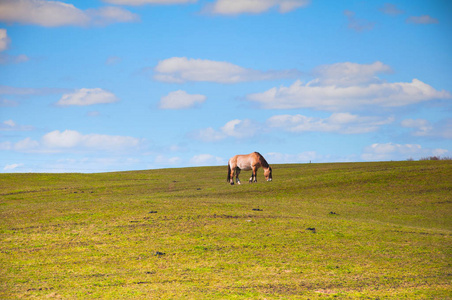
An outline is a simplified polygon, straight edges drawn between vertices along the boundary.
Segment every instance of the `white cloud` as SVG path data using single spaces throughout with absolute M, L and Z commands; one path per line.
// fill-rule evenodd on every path
M 12 150 L 13 148 L 13 144 L 11 142 L 7 141 L 3 142 L 0 142 L 0 150 Z
M 416 130 L 413 134 L 416 136 L 424 136 L 429 134 L 433 128 L 429 121 L 424 119 L 406 119 L 401 122 L 402 127 L 411 128 L 417 129 Z
M 317 161 L 322 159 L 322 156 L 318 154 L 314 151 L 307 151 L 302 153 L 294 154 L 288 154 L 275 152 L 271 152 L 266 154 L 265 155 L 266 160 L 274 164 L 279 163 L 277 164 L 288 163 L 305 163 L 313 161 Z
M 2 0 L 0 3 L 0 20 L 4 22 L 10 23 L 33 24 L 48 27 L 69 26 L 79 26 L 102 25 L 119 22 L 131 22 L 139 20 L 139 16 L 119 7 L 102 7 L 98 9 L 94 9 L 82 10 L 77 8 L 73 5 L 58 1 L 30 0 Z
M 22 88 L 0 85 L 0 95 L 4 95 L 25 96 L 46 95 L 65 92 L 67 91 L 67 89 L 63 89 L 41 88 Z
M 43 136 L 41 140 L 44 147 L 50 149 L 63 149 L 78 148 L 87 149 L 110 150 L 121 150 L 121 149 L 138 147 L 140 144 L 140 140 L 136 138 L 125 136 L 118 136 L 95 134 L 90 134 L 84 135 L 76 131 L 70 130 L 66 130 L 62 132 L 57 130 L 48 133 Z
M 416 136 L 427 137 L 435 137 L 439 138 L 452 139 L 452 119 L 447 119 L 439 122 L 435 124 L 431 124 L 428 120 L 422 119 L 406 119 L 401 122 L 401 126 L 407 128 L 412 128 L 413 130 L 412 135 Z
M 224 139 L 228 136 L 227 135 L 219 131 L 218 131 L 211 127 L 207 127 L 209 128 L 199 130 L 190 135 L 197 140 L 200 140 L 206 142 L 214 142 L 219 141 Z
M 407 23 L 420 24 L 437 24 L 439 23 L 438 19 L 432 17 L 428 15 L 423 15 L 421 16 L 413 16 L 409 17 L 406 21 Z
M 33 126 L 29 126 L 19 125 L 15 122 L 12 120 L 5 120 L 7 121 L 2 121 L 4 122 L 0 124 L 0 131 L 28 131 L 33 129 Z
M 157 155 L 154 161 L 157 165 L 169 166 L 173 166 L 180 165 L 180 164 L 182 160 L 181 158 L 176 156 L 174 157 L 168 157 L 164 155 Z
M 247 69 L 231 63 L 227 62 L 216 61 L 200 59 L 189 59 L 185 57 L 174 57 L 160 61 L 154 69 L 155 74 L 154 79 L 165 82 L 183 83 L 189 81 L 199 81 L 223 83 L 235 83 L 247 81 L 268 80 L 273 79 L 293 77 L 299 73 L 295 70 L 277 71 L 268 71 L 264 72 L 251 69 Z
M 110 56 L 110 58 L 109 56 L 105 62 L 106 65 L 114 65 L 120 63 L 122 60 L 123 59 L 117 56 Z
M 343 134 L 362 134 L 377 131 L 381 126 L 389 124 L 395 121 L 393 117 L 381 118 L 383 117 L 362 116 L 346 113 L 333 113 L 330 117 L 324 118 L 310 117 L 298 114 L 296 115 L 276 115 L 268 118 L 264 124 L 248 119 L 243 120 L 235 119 L 228 122 L 217 130 L 211 127 L 199 130 L 191 134 L 191 137 L 206 142 L 216 142 L 230 137 L 238 139 L 246 139 L 254 137 L 263 132 L 272 129 L 281 129 L 285 131 L 297 133 L 306 132 L 327 132 Z
M 124 150 L 139 149 L 144 144 L 144 140 L 127 136 L 122 136 L 95 134 L 82 134 L 77 131 L 71 130 L 62 131 L 56 130 L 46 134 L 38 141 L 32 139 L 28 137 L 15 143 L 7 142 L 2 143 L 0 149 L 5 150 L 13 150 L 28 153 L 53 153 L 73 151 L 94 151 L 99 150 L 111 152 Z
M 25 164 L 20 163 L 22 164 L 12 164 L 4 165 L 6 166 L 2 169 L 5 171 L 9 171 L 8 172 L 12 171 L 17 168 L 22 166 Z
M 360 64 L 348 62 L 331 64 L 332 65 L 323 65 L 315 68 L 312 73 L 318 78 L 310 84 L 313 85 L 322 86 L 334 85 L 344 87 L 358 85 L 363 85 L 373 83 L 382 83 L 383 81 L 375 75 L 380 74 L 388 74 L 393 72 L 390 66 L 386 65 L 378 61 L 371 64 Z
M 248 119 L 242 120 L 236 119 L 228 122 L 222 127 L 221 128 L 221 132 L 228 136 L 237 138 L 241 139 L 244 138 L 248 138 L 252 137 L 259 131 L 260 125 Z
M 99 88 L 87 89 L 89 88 L 83 88 L 71 93 L 65 94 L 62 97 L 56 104 L 60 106 L 84 106 L 97 104 L 101 104 L 112 103 L 120 100 L 112 93 Z
M 174 4 L 178 4 L 195 3 L 198 1 L 196 0 L 101 0 L 104 2 L 113 4 L 118 5 L 126 5 L 137 6 L 151 4 L 167 5 Z
M 295 115 L 278 115 L 271 117 L 267 120 L 267 124 L 271 127 L 276 128 L 281 128 L 287 131 L 294 132 L 331 132 L 343 134 L 358 134 L 372 132 L 378 130 L 380 126 L 392 123 L 394 119 L 393 117 L 386 118 L 374 117 L 364 117 L 347 113 L 335 113 L 326 119 L 304 116 L 299 114 Z
M 405 11 L 398 8 L 397 7 L 396 5 L 388 3 L 386 3 L 379 9 L 382 13 L 390 15 L 396 15 L 405 13 Z
M 140 19 L 137 15 L 118 7 L 103 7 L 96 9 L 89 9 L 85 11 L 87 15 L 90 19 L 90 24 L 92 25 L 103 26 L 115 23 L 119 23 L 134 22 Z
M 139 159 L 128 157 L 122 155 L 116 156 L 104 156 L 102 157 L 90 157 L 74 158 L 52 159 L 46 159 L 45 163 L 32 166 L 28 168 L 27 172 L 47 172 L 56 173 L 79 172 L 89 173 L 96 172 L 104 172 L 119 171 L 141 169 L 144 164 Z
M 12 149 L 16 150 L 14 151 L 25 152 L 33 152 L 37 150 L 40 146 L 39 142 L 31 139 L 31 138 L 28 137 L 18 142 L 13 145 Z
M 214 142 L 225 139 L 231 137 L 239 139 L 243 139 L 250 138 L 256 135 L 262 126 L 258 123 L 248 119 L 243 120 L 235 119 L 228 122 L 218 130 L 216 130 L 210 127 L 205 129 L 202 129 L 192 134 L 191 136 L 196 139 L 207 142 Z
M 245 13 L 252 14 L 257 14 L 265 12 L 269 10 L 274 7 L 278 7 L 279 13 L 286 13 L 294 10 L 298 8 L 303 7 L 309 4 L 311 0 L 217 0 L 215 3 L 209 4 L 205 7 L 204 11 L 208 13 L 214 14 L 229 15 L 236 15 Z
M 357 18 L 355 16 L 355 12 L 347 10 L 345 10 L 344 13 L 348 20 L 348 28 L 356 31 L 359 32 L 370 30 L 374 29 L 375 24 L 374 22 L 370 22 L 366 20 Z
M 19 63 L 25 62 L 29 60 L 29 58 L 25 55 L 17 55 L 17 56 L 0 53 L 0 64 Z M 0 52 L 2 52 L 8 49 L 10 45 L 11 41 L 12 40 L 8 37 L 7 30 L 5 29 L 1 29 L 0 27 Z
M 5 29 L 1 29 L 0 27 L 0 52 L 5 50 L 8 49 L 10 42 L 11 42 L 10 39 L 7 34 L 7 30 Z
M 183 109 L 190 108 L 202 103 L 206 100 L 206 96 L 198 94 L 189 94 L 182 90 L 177 90 L 179 91 L 174 91 L 163 97 L 162 97 L 160 102 L 159 107 L 163 109 Z
M 210 154 L 199 154 L 201 155 L 196 155 L 192 157 L 189 161 L 190 165 L 197 166 L 205 166 L 222 165 L 226 163 L 226 160 L 220 157 L 217 157 Z
M 0 54 L 0 64 L 16 64 L 25 62 L 29 61 L 29 57 L 23 54 L 19 55 L 15 56 L 17 55 Z
M 0 107 L 14 107 L 19 105 L 20 104 L 16 101 L 5 99 L 1 99 L 0 97 Z
M 6 120 L 8 121 L 4 121 L 3 124 L 9 127 L 15 127 L 16 125 L 16 123 L 15 122 L 11 120 Z
M 417 144 L 405 144 L 385 143 L 383 144 L 379 143 L 375 143 L 365 148 L 363 153 L 361 156 L 362 159 L 368 161 L 374 161 L 397 160 L 405 160 L 410 158 L 414 158 L 418 159 L 425 156 L 440 156 L 448 153 L 448 150 L 442 149 L 424 149 L 421 145 Z
M 260 103 L 264 108 L 273 109 L 284 109 L 307 108 L 330 111 L 355 109 L 368 106 L 397 107 L 438 99 L 451 99 L 452 95 L 446 90 L 439 91 L 417 79 L 407 82 L 388 83 L 375 76 L 376 73 L 391 72 L 391 68 L 381 63 L 377 62 L 370 65 L 361 65 L 349 63 L 344 63 L 321 67 L 315 70 L 320 77 L 305 84 L 298 80 L 288 87 L 283 86 L 273 88 L 261 93 L 247 95 L 248 100 Z

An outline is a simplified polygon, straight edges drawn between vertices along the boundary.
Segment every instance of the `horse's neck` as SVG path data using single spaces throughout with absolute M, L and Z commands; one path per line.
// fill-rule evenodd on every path
M 269 166 L 265 159 L 261 156 L 259 158 L 259 163 L 263 169 L 267 170 L 269 167 Z

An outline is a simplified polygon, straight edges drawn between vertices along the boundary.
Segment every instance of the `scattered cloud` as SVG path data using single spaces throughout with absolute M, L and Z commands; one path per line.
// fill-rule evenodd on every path
M 144 144 L 144 140 L 127 136 L 121 136 L 97 134 L 83 134 L 77 131 L 71 130 L 62 131 L 56 130 L 42 136 L 39 141 L 32 139 L 28 137 L 15 143 L 7 142 L 2 143 L 0 148 L 3 150 L 11 150 L 28 153 L 53 153 L 73 151 L 75 152 L 86 151 L 102 151 L 113 152 L 140 148 Z
M 284 78 L 292 78 L 300 73 L 295 70 L 271 71 L 260 71 L 241 67 L 228 62 L 215 61 L 202 59 L 195 59 L 183 57 L 173 57 L 160 61 L 154 69 L 155 74 L 154 79 L 165 82 L 177 83 L 181 83 L 189 81 L 198 81 L 224 83 L 228 84 L 249 81 L 268 80 Z
M 10 146 L 11 148 L 7 150 L 13 150 L 21 152 L 29 152 L 27 153 L 33 152 L 37 150 L 39 150 L 40 145 L 38 141 L 32 140 L 32 139 L 28 137 L 14 144 L 10 144 Z
M 415 24 L 437 24 L 439 23 L 438 19 L 432 17 L 428 15 L 424 15 L 420 16 L 412 16 L 408 18 L 407 18 L 406 22 L 408 23 Z
M 160 5 L 182 4 L 191 3 L 195 3 L 198 1 L 196 0 L 101 0 L 104 2 L 117 5 L 123 5 L 138 6 L 151 4 Z
M 249 119 L 242 120 L 236 119 L 228 122 L 221 128 L 221 132 L 225 134 L 226 136 L 231 137 L 240 138 L 238 139 L 249 138 L 255 136 L 261 126 L 255 122 Z
M 102 26 L 119 22 L 134 22 L 139 20 L 139 16 L 119 7 L 103 7 L 96 9 L 81 10 L 70 4 L 58 1 L 32 0 L 2 0 L 0 3 L 0 21 L 11 23 L 32 24 L 47 27 L 72 26 Z
M 118 136 L 95 134 L 90 134 L 84 135 L 76 131 L 70 130 L 61 131 L 56 130 L 46 134 L 42 137 L 41 142 L 44 147 L 50 149 L 60 149 L 77 148 L 90 149 L 111 150 L 109 149 L 117 150 L 134 147 L 138 147 L 140 143 L 140 140 L 136 138 L 125 136 Z
M 171 166 L 177 166 L 181 164 L 182 160 L 181 158 L 176 156 L 174 157 L 168 157 L 164 155 L 157 155 L 155 158 L 154 163 L 158 165 Z
M 366 20 L 362 19 L 359 19 L 355 17 L 355 12 L 347 10 L 345 10 L 344 13 L 348 20 L 348 28 L 354 30 L 358 32 L 362 32 L 364 31 L 371 30 L 374 28 L 375 24 L 374 22 L 370 22 Z
M 273 128 L 280 128 L 286 131 L 298 133 L 303 132 L 329 132 L 343 134 L 359 134 L 371 132 L 378 130 L 383 125 L 391 124 L 394 120 L 393 116 L 388 118 L 372 117 L 364 117 L 347 113 L 334 113 L 329 117 L 324 119 L 322 118 L 309 117 L 298 114 L 296 115 L 277 115 L 272 117 L 267 120 L 268 125 Z
M 376 131 L 382 126 L 390 124 L 394 121 L 394 117 L 388 117 L 384 118 L 380 117 L 364 116 L 360 116 L 348 113 L 333 113 L 330 117 L 324 118 L 310 117 L 298 114 L 296 115 L 276 115 L 268 118 L 264 124 L 247 119 L 243 120 L 236 119 L 228 122 L 223 126 L 217 130 L 211 127 L 199 130 L 191 134 L 192 138 L 206 142 L 216 142 L 228 138 L 245 139 L 254 137 L 264 132 L 267 132 L 273 129 L 296 133 L 307 132 L 326 132 L 344 134 L 362 134 Z
M 109 56 L 105 62 L 106 65 L 114 65 L 120 63 L 122 60 L 123 59 L 117 56 L 110 56 L 110 58 Z
M 422 146 L 418 144 L 405 144 L 385 143 L 383 144 L 379 143 L 375 143 L 365 148 L 361 157 L 363 160 L 370 161 L 402 160 L 404 160 L 411 158 L 416 158 L 418 159 L 425 156 L 441 156 L 447 154 L 449 150 L 441 149 L 428 149 L 422 148 Z
M 5 51 L 9 46 L 11 41 L 7 34 L 7 30 L 5 29 L 0 28 L 0 52 Z
M 323 159 L 323 157 L 314 151 L 307 151 L 302 153 L 294 154 L 289 154 L 274 152 L 272 152 L 265 154 L 266 161 L 267 160 L 273 164 L 294 163 L 305 163 L 313 161 L 318 161 Z
M 403 14 L 406 12 L 403 10 L 399 9 L 396 5 L 389 3 L 385 3 L 379 10 L 383 13 L 389 15 L 396 15 Z
M 452 139 L 452 119 L 448 119 L 441 121 L 436 124 L 431 124 L 428 120 L 422 119 L 406 119 L 401 122 L 401 127 L 409 128 L 413 129 L 412 135 L 420 137 L 432 137 L 448 139 Z
M 89 9 L 85 11 L 86 15 L 90 18 L 90 25 L 100 26 L 104 26 L 109 25 L 115 23 L 120 23 L 135 22 L 140 20 L 139 16 L 124 9 L 117 7 L 103 7 L 96 9 Z
M 411 128 L 415 129 L 415 131 L 412 135 L 419 136 L 424 136 L 429 134 L 433 128 L 429 121 L 424 119 L 406 119 L 401 122 L 402 127 Z
M 0 124 L 0 131 L 29 131 L 34 129 L 34 127 L 33 126 L 21 125 L 15 124 L 17 123 L 12 120 L 5 120 L 7 121 L 2 121 L 4 122 Z
M 379 79 L 375 74 L 383 72 L 387 73 L 391 71 L 389 67 L 378 62 L 371 65 L 361 65 L 345 63 L 322 67 L 316 71 L 320 77 L 305 84 L 298 80 L 288 87 L 274 87 L 264 92 L 247 95 L 247 100 L 259 103 L 263 108 L 272 109 L 285 109 L 308 108 L 327 111 L 350 110 L 371 106 L 390 107 L 398 107 L 438 99 L 451 99 L 452 95 L 446 90 L 439 91 L 418 79 L 414 79 L 410 82 L 403 82 L 389 83 Z
M 16 55 L 10 55 L 2 53 L 0 53 L 0 64 L 16 64 L 26 62 L 30 60 L 31 59 L 27 56 L 22 54 L 20 55 L 14 56 Z
M 206 142 L 214 142 L 222 140 L 231 137 L 235 138 L 240 139 L 250 138 L 256 135 L 262 127 L 260 124 L 249 119 L 241 120 L 235 119 L 228 122 L 218 130 L 211 127 L 204 129 L 199 130 L 191 134 L 191 137 Z
M 216 142 L 225 139 L 227 136 L 223 132 L 215 130 L 214 128 L 210 127 L 203 129 L 197 131 L 190 134 L 189 135 L 195 139 L 206 142 Z
M 18 102 L 13 100 L 3 99 L 0 98 L 0 107 L 14 107 L 19 105 L 19 103 Z
M 177 90 L 179 91 L 174 91 L 163 97 L 162 97 L 160 102 L 159 107 L 163 109 L 184 109 L 193 107 L 204 102 L 207 97 L 203 95 L 197 94 L 189 94 L 182 90 Z
M 18 87 L 14 87 L 2 85 L 0 85 L 0 95 L 20 96 L 24 97 L 29 96 L 40 96 L 45 95 L 56 94 L 65 92 L 69 91 L 67 89 L 45 88 L 34 88 Z
M 193 156 L 188 163 L 193 166 L 206 166 L 223 165 L 227 163 L 228 162 L 224 159 L 220 157 L 214 156 L 210 154 L 201 154 Z
M 6 166 L 2 169 L 5 171 L 10 172 L 19 167 L 23 166 L 25 164 L 19 163 L 21 164 L 12 164 L 4 165 Z
M 0 64 L 5 64 L 20 63 L 28 61 L 30 59 L 25 55 L 20 55 L 16 56 L 3 53 L 0 53 Z M 0 27 L 0 52 L 2 52 L 8 49 L 11 43 L 11 40 L 8 35 L 6 29 L 1 29 Z
M 332 85 L 344 87 L 348 86 L 363 85 L 373 83 L 382 83 L 383 81 L 377 77 L 377 74 L 390 74 L 394 72 L 391 67 L 379 61 L 377 61 L 371 64 L 361 64 L 348 62 L 331 64 L 332 65 L 323 65 L 318 67 L 313 70 L 313 75 L 317 77 L 311 84 L 325 86 Z
M 99 88 L 87 89 L 89 88 L 83 88 L 71 93 L 64 94 L 61 98 L 55 105 L 62 106 L 83 106 L 99 104 L 114 103 L 120 100 L 112 93 Z
M 213 14 L 228 15 L 251 14 L 258 14 L 263 13 L 277 6 L 279 13 L 287 13 L 296 9 L 307 6 L 311 1 L 309 0 L 262 0 L 258 1 L 254 0 L 218 0 L 213 3 L 207 5 L 203 10 L 207 13 Z
M 98 111 L 90 111 L 85 114 L 89 117 L 97 117 L 101 115 L 102 114 Z

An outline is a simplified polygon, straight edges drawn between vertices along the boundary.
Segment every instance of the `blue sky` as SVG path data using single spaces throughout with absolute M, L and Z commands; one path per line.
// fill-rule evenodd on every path
M 258 151 L 272 164 L 283 163 L 370 161 L 417 159 L 431 155 L 452 156 L 452 5 L 450 1 L 343 1 L 289 0 L 118 0 L 84 1 L 0 0 L 0 172 L 96 172 L 213 165 L 225 165 L 230 156 Z

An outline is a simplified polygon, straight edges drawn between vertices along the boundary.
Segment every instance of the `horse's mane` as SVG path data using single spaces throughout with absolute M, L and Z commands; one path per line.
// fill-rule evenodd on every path
M 265 159 L 259 152 L 255 152 L 258 156 L 259 157 L 259 161 L 262 167 L 265 168 L 269 168 L 269 164 L 268 163 Z

